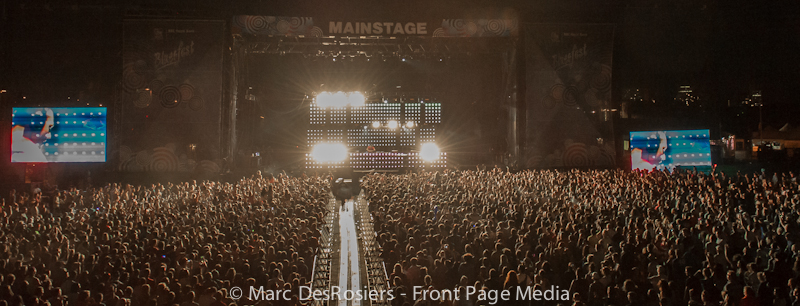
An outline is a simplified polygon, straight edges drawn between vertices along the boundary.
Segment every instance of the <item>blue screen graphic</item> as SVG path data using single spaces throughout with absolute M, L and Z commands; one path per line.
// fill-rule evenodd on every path
M 12 131 L 11 162 L 106 162 L 107 128 L 107 109 L 103 107 L 41 108 L 12 108 Z
M 709 136 L 709 130 L 674 130 L 672 131 L 646 131 L 630 132 L 631 165 L 633 170 L 671 170 L 678 166 L 712 166 Z

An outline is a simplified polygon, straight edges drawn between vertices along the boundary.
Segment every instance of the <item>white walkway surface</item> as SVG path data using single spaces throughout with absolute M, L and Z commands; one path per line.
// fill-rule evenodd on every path
M 360 290 L 360 266 L 358 246 L 358 240 L 354 216 L 354 201 L 346 201 L 345 209 L 340 211 L 339 218 L 339 222 L 341 239 L 339 279 L 338 285 L 341 291 L 350 290 L 354 292 Z M 346 306 L 349 304 L 355 306 L 359 306 L 361 301 L 354 299 L 349 301 L 343 299 L 338 302 L 338 306 Z M 351 294 L 346 297 L 351 297 Z

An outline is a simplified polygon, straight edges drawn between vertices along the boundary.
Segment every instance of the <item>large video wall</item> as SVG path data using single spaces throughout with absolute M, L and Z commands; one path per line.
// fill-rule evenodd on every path
M 709 130 L 673 130 L 671 131 L 644 131 L 630 132 L 631 168 L 635 170 L 671 170 L 679 166 L 712 166 L 709 134 Z
M 12 108 L 11 162 L 29 163 L 48 162 L 106 162 L 107 130 L 107 111 L 105 107 L 44 108 L 40 107 L 28 107 L 24 108 Z

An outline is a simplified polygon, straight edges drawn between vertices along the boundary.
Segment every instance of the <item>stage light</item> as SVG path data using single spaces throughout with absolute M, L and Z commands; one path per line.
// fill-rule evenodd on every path
M 359 107 L 364 105 L 366 101 L 366 98 L 363 93 L 359 92 L 355 92 L 347 93 L 339 91 L 341 92 L 322 92 L 316 96 L 316 103 L 318 107 L 323 108 L 331 107 L 338 108 L 346 107 L 348 105 Z
M 318 107 L 329 107 L 332 100 L 332 93 L 328 92 L 322 92 L 316 96 L 316 103 Z
M 347 95 L 343 92 L 334 92 L 336 93 L 328 92 L 323 92 L 318 94 L 316 98 L 316 102 L 318 107 L 324 108 L 329 107 L 345 107 L 348 103 L 348 99 Z
M 351 106 L 356 107 L 363 106 L 365 105 L 366 97 L 360 92 L 353 92 L 349 94 L 348 98 L 348 102 Z
M 392 129 L 396 129 L 398 126 L 398 122 L 394 120 L 391 120 L 387 122 L 388 127 Z
M 421 146 L 420 153 L 420 158 L 425 161 L 431 162 L 432 161 L 438 160 L 440 156 L 440 150 L 438 146 L 434 143 L 425 143 Z
M 406 123 L 406 127 L 408 128 L 412 128 L 414 127 L 414 123 L 413 121 L 409 121 Z
M 372 122 L 372 127 L 375 128 L 379 128 L 380 126 L 380 122 L 376 121 Z
M 344 161 L 347 157 L 348 152 L 346 147 L 342 144 L 338 143 L 318 143 L 312 150 L 311 155 L 317 162 L 326 163 L 336 163 Z

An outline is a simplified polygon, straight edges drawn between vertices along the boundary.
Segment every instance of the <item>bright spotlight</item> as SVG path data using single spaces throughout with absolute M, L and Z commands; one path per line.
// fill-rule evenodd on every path
M 329 104 L 333 101 L 332 95 L 333 97 L 332 93 L 328 92 L 321 92 L 323 93 L 319 93 L 316 97 L 316 102 L 317 106 L 322 108 L 332 106 Z
M 380 122 L 376 121 L 372 122 L 372 127 L 375 128 L 379 128 L 380 126 Z
M 350 105 L 355 107 L 359 107 L 365 105 L 366 99 L 363 93 L 359 92 L 351 92 L 347 93 L 339 91 L 340 92 L 325 92 L 319 93 L 316 97 L 316 103 L 318 107 L 323 108 L 331 107 L 338 108 L 342 108 Z
M 358 107 L 363 106 L 365 105 L 366 97 L 360 92 L 353 92 L 349 94 L 348 99 L 348 103 L 353 107 Z
M 440 150 L 438 146 L 434 143 L 425 143 L 421 146 L 420 153 L 420 158 L 425 161 L 429 161 L 427 162 L 438 160 L 440 156 Z
M 346 107 L 348 103 L 348 96 L 343 92 L 334 92 L 336 93 L 328 92 L 323 92 L 318 94 L 316 98 L 316 102 L 318 107 L 324 108 L 329 107 L 333 107 L 337 108 Z
M 326 163 L 335 163 L 344 161 L 347 157 L 348 152 L 346 147 L 342 144 L 338 143 L 318 143 L 312 150 L 311 155 L 317 162 Z
M 394 129 L 398 128 L 398 122 L 394 120 L 391 120 L 387 122 L 387 124 L 390 129 Z
M 406 127 L 408 128 L 412 128 L 414 127 L 414 123 L 413 121 L 409 121 L 406 123 Z

